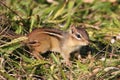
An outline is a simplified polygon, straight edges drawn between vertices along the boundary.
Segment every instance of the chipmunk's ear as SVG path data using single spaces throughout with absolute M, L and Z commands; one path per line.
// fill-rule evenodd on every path
M 77 30 L 76 31 L 76 27 L 73 23 L 70 27 L 69 32 L 72 34 L 76 32 Z

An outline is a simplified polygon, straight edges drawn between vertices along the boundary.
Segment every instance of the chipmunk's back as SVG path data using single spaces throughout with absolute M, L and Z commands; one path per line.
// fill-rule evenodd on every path
M 40 35 L 43 34 L 44 34 L 50 35 L 56 37 L 59 37 L 57 38 L 62 37 L 63 34 L 64 32 L 60 30 L 56 29 L 48 29 L 44 28 L 46 29 L 42 28 L 40 29 L 36 29 L 32 31 L 32 32 L 28 34 L 28 38 L 31 39 L 35 39 L 40 38 Z M 61 36 L 60 36 L 60 35 L 61 35 Z

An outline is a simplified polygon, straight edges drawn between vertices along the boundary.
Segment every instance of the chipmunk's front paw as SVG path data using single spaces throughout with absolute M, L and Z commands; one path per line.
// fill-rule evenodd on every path
M 71 66 L 73 64 L 69 61 L 63 60 L 62 63 L 66 65 L 64 66 Z

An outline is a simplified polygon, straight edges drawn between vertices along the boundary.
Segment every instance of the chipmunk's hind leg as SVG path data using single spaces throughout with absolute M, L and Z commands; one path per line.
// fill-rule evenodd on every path
M 32 55 L 37 59 L 40 60 L 44 58 L 39 54 L 40 53 L 36 51 L 32 51 Z
M 40 45 L 34 46 L 32 47 L 33 51 L 32 49 L 32 55 L 37 59 L 42 59 L 44 58 L 40 55 L 43 54 L 50 50 L 50 44 L 46 41 L 42 41 L 38 44 Z

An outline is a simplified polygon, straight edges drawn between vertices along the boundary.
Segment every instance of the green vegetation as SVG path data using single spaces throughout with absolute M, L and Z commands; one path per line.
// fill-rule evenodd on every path
M 91 3 L 86 3 L 80 0 L 65 0 L 55 0 L 57 1 L 52 0 L 49 2 L 47 2 L 51 0 L 0 0 L 0 55 L 0 80 L 55 80 L 108 80 L 118 80 L 120 77 L 120 15 L 119 17 L 120 11 L 120 4 L 119 0 L 115 2 L 111 3 L 112 2 L 101 2 L 101 0 L 97 0 Z M 33 30 L 33 29 L 43 27 L 52 27 L 57 28 L 62 30 L 66 30 L 69 28 L 70 24 L 83 25 L 89 33 L 90 39 L 92 42 L 89 47 L 84 51 L 83 52 L 84 54 L 80 54 L 85 57 L 79 60 L 75 59 L 74 58 L 71 62 L 73 63 L 71 67 L 65 66 L 67 65 L 62 64 L 62 59 L 60 55 L 55 53 L 56 54 L 50 54 L 42 60 L 37 60 L 31 55 L 30 54 L 29 49 L 20 43 L 19 42 L 26 38 L 22 37 L 18 38 L 20 39 L 14 39 L 10 37 L 4 38 L 3 34 L 1 33 L 4 31 L 12 31 L 19 35 L 25 35 Z M 115 40 L 115 42 L 113 41 L 111 40 Z M 83 55 L 85 54 L 89 54 L 87 55 Z

